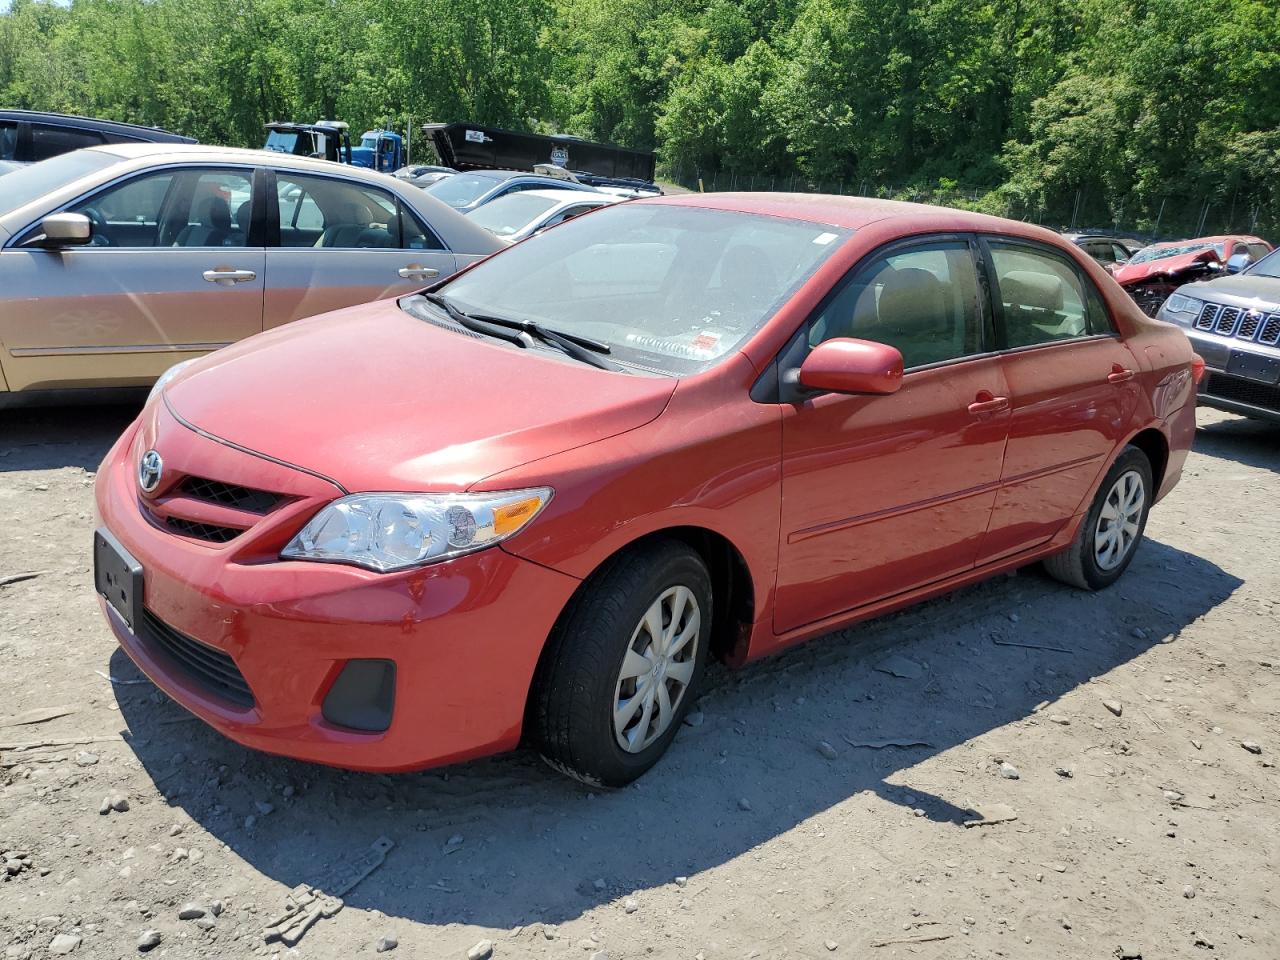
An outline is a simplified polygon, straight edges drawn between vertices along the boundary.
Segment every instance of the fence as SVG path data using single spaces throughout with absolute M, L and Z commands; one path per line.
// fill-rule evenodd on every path
M 1147 242 L 1224 234 L 1253 234 L 1280 243 L 1280 195 L 1259 195 L 1238 191 L 1216 195 L 1166 196 L 1145 204 L 1131 204 L 1129 208 L 1112 209 L 1104 197 L 1083 188 L 1046 205 L 999 194 L 989 187 L 925 187 L 910 185 L 898 187 L 861 180 L 808 181 L 800 175 L 780 176 L 766 174 L 676 169 L 669 180 L 692 191 L 772 191 L 817 193 L 891 199 L 967 209 L 976 209 L 1062 231 L 1098 233 L 1130 237 Z

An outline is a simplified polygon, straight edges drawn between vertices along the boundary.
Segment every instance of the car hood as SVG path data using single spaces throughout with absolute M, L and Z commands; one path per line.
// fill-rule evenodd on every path
M 1242 300 L 1254 299 L 1266 304 L 1273 305 L 1280 304 L 1280 278 L 1250 275 L 1246 274 L 1229 276 L 1187 284 L 1179 288 L 1178 292 L 1196 298 L 1214 301 L 1223 296 Z
M 1123 286 L 1143 281 L 1161 275 L 1174 275 L 1201 263 L 1219 261 L 1216 254 L 1211 248 L 1197 252 L 1162 258 L 1137 264 L 1125 264 L 1114 270 L 1113 277 Z
M 391 299 L 293 323 L 215 352 L 182 371 L 164 391 L 169 410 L 192 427 L 242 448 L 325 476 L 349 491 L 457 491 L 516 466 L 639 427 L 660 415 L 675 388 L 675 379 L 603 371 L 542 350 L 525 350 L 447 330 L 410 316 Z

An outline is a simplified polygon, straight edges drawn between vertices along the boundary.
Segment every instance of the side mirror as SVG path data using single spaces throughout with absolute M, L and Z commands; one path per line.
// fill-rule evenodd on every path
M 92 233 L 92 222 L 86 215 L 74 213 L 56 213 L 45 217 L 41 222 L 41 229 L 44 235 L 43 246 L 54 247 L 85 245 L 91 241 Z
M 800 367 L 798 378 L 800 385 L 810 389 L 845 394 L 892 394 L 900 388 L 903 375 L 903 358 L 899 350 L 891 346 L 875 342 L 848 338 L 835 338 L 823 342 L 812 349 Z
M 1253 258 L 1246 252 L 1233 254 L 1227 261 L 1226 270 L 1227 274 L 1237 274 L 1248 268 L 1253 263 Z

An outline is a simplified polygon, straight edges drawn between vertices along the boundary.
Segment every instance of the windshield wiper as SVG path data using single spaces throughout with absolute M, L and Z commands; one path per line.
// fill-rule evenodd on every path
M 473 319 L 531 335 L 545 342 L 558 346 L 568 355 L 582 362 L 607 370 L 619 370 L 619 366 L 602 358 L 597 354 L 608 354 L 612 352 L 609 345 L 599 341 L 573 334 L 566 333 L 545 327 L 534 321 L 482 315 L 473 315 Z
M 459 310 L 449 299 L 438 293 L 423 293 L 423 298 L 442 309 L 451 320 L 466 329 L 527 348 L 529 344 L 518 335 L 512 333 L 504 326 L 495 325 Z

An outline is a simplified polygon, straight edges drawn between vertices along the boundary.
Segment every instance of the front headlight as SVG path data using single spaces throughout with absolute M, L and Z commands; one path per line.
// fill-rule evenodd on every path
M 493 493 L 459 494 L 357 494 L 341 498 L 321 510 L 282 550 L 281 558 L 348 563 L 384 573 L 448 559 L 485 548 L 509 538 L 533 520 L 552 497 L 553 489 L 543 487 Z
M 167 369 L 157 380 L 151 389 L 147 399 L 148 404 L 156 397 L 160 394 L 164 387 L 181 371 L 199 358 L 193 358 L 178 363 Z
M 1180 294 L 1174 292 L 1165 302 L 1164 307 L 1169 313 L 1180 314 L 1197 314 L 1204 305 L 1204 301 Z

